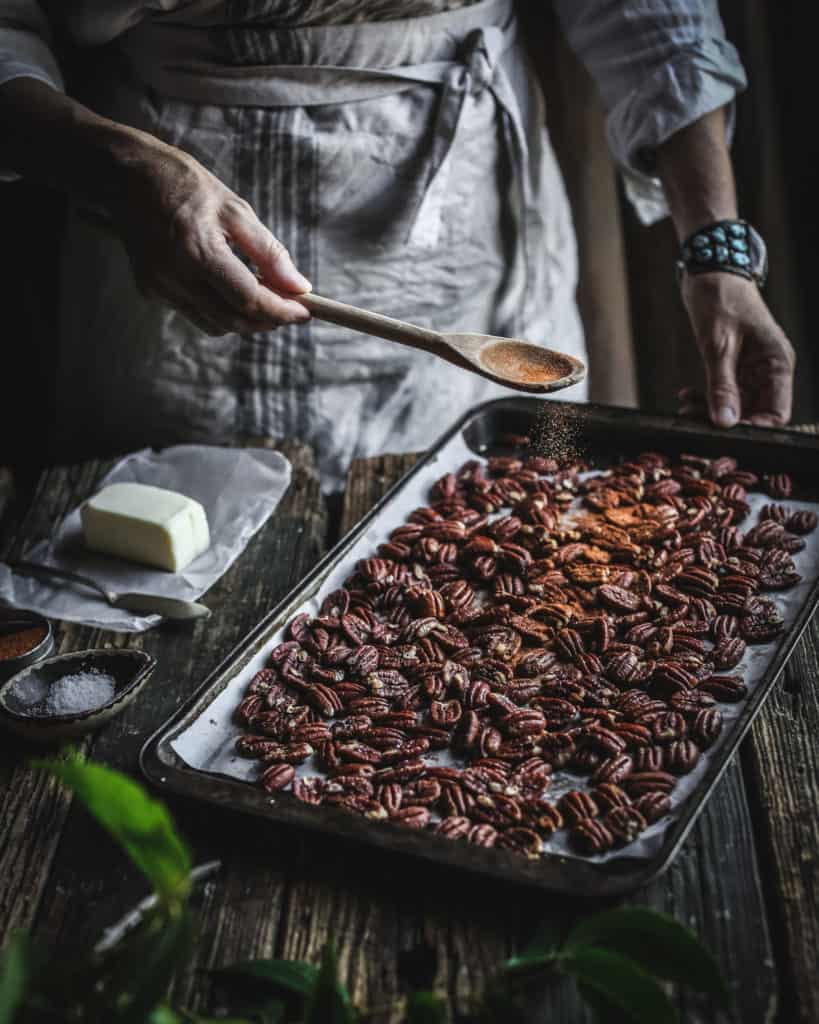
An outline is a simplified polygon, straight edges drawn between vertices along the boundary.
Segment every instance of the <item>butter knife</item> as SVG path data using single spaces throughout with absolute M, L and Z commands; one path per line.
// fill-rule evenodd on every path
M 189 621 L 207 617 L 212 613 L 204 604 L 164 596 L 139 593 L 119 593 L 107 589 L 89 577 L 70 571 L 49 566 L 22 561 L 10 565 L 11 570 L 16 573 L 49 582 L 53 580 L 63 580 L 80 584 L 90 588 L 99 593 L 110 606 L 142 614 L 156 614 L 170 620 Z

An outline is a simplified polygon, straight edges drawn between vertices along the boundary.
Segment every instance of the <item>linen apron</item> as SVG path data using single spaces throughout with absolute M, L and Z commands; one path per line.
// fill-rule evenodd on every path
M 225 3 L 201 19 L 182 20 L 184 12 L 152 18 L 121 37 L 117 57 L 95 82 L 94 106 L 103 114 L 145 130 L 190 153 L 244 199 L 290 252 L 317 292 L 437 329 L 520 336 L 585 358 L 582 331 L 575 303 L 576 253 L 568 201 L 544 125 L 542 103 L 520 44 L 511 0 L 488 0 L 468 7 L 412 20 L 282 29 L 267 26 L 278 0 Z M 139 294 L 123 246 L 72 212 L 66 232 L 61 311 L 60 436 L 66 448 L 126 449 L 188 441 L 227 443 L 245 435 L 303 439 L 316 448 L 324 489 L 339 488 L 351 459 L 381 452 L 423 450 L 462 413 L 479 402 L 511 392 L 423 353 L 318 321 L 243 336 L 205 337 L 180 314 Z M 576 400 L 586 397 L 584 384 L 562 394 Z

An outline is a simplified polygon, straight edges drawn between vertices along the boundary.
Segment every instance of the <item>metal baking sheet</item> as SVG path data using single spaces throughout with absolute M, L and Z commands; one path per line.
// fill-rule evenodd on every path
M 819 599 L 819 534 L 795 560 L 804 582 L 785 595 L 775 595 L 787 622 L 780 643 L 754 647 L 740 667 L 750 686 L 750 696 L 737 707 L 722 706 L 727 725 L 719 742 L 676 789 L 673 816 L 651 827 L 638 843 L 600 858 L 579 858 L 571 854 L 561 832 L 547 844 L 547 854 L 535 861 L 389 825 L 375 824 L 333 808 L 304 806 L 287 792 L 272 797 L 251 782 L 257 772 L 254 763 L 236 756 L 232 748 L 239 731 L 230 718 L 252 674 L 263 665 L 287 623 L 302 608 L 309 610 L 348 575 L 357 559 L 372 552 L 415 506 L 426 504 L 429 485 L 443 473 L 458 468 L 465 460 L 506 450 L 496 442 L 506 433 L 531 433 L 545 404 L 539 400 L 516 398 L 490 402 L 465 416 L 442 439 L 315 568 L 237 647 L 185 705 L 147 742 L 142 753 L 143 770 L 154 783 L 192 797 L 458 866 L 555 891 L 583 890 L 593 894 L 618 893 L 645 883 L 668 866 L 782 668 Z M 746 469 L 793 472 L 798 488 L 793 507 L 813 507 L 819 496 L 819 439 L 791 432 L 737 428 L 728 434 L 691 421 L 647 416 L 634 411 L 600 406 L 547 403 L 556 412 L 561 433 L 574 435 L 574 443 L 593 464 L 602 468 L 614 458 L 651 448 L 666 453 L 732 454 Z M 577 785 L 579 778 L 560 772 L 549 795 Z M 753 495 L 751 523 L 766 498 Z

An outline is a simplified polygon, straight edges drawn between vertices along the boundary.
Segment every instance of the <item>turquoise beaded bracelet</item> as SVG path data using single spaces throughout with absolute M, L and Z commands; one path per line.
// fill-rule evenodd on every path
M 682 244 L 677 265 L 678 278 L 685 272 L 694 275 L 713 272 L 729 272 L 756 282 L 760 288 L 764 285 L 767 275 L 767 253 L 765 244 L 758 232 L 744 220 L 721 220 L 705 226 L 693 234 Z

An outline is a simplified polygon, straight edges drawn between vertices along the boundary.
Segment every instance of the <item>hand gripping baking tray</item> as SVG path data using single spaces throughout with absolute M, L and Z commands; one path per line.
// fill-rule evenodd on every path
M 618 408 L 511 397 L 481 405 L 461 418 L 434 446 L 256 627 L 246 636 L 190 697 L 144 745 L 141 755 L 142 770 L 157 787 L 201 801 L 345 839 L 554 892 L 582 893 L 591 898 L 613 896 L 646 884 L 669 866 L 782 670 L 819 600 L 819 530 L 808 537 L 808 549 L 796 561 L 804 580 L 784 608 L 786 628 L 776 642 L 754 649 L 754 681 L 748 696 L 729 719 L 718 744 L 703 757 L 685 798 L 669 821 L 651 827 L 651 839 L 636 857 L 633 846 L 602 858 L 580 858 L 550 847 L 541 859 L 531 860 L 506 850 L 488 849 L 387 823 L 376 823 L 333 807 L 304 805 L 287 791 L 271 795 L 250 780 L 235 777 L 234 769 L 206 770 L 190 765 L 208 761 L 200 746 L 231 751 L 236 727 L 226 725 L 251 676 L 258 669 L 290 620 L 304 605 L 309 608 L 341 579 L 419 504 L 425 504 L 429 486 L 444 473 L 456 470 L 466 458 L 512 453 L 502 442 L 506 435 L 536 432 L 545 405 L 561 431 L 569 425 L 576 446 L 593 467 L 600 468 L 648 449 L 666 454 L 733 455 L 743 468 L 759 473 L 791 473 L 796 484 L 792 506 L 819 508 L 819 439 L 791 431 L 738 427 L 728 433 L 691 420 L 660 417 Z M 248 774 L 249 762 L 230 757 L 241 773 Z M 224 755 L 207 762 L 223 767 Z M 198 752 L 184 760 L 178 750 Z

